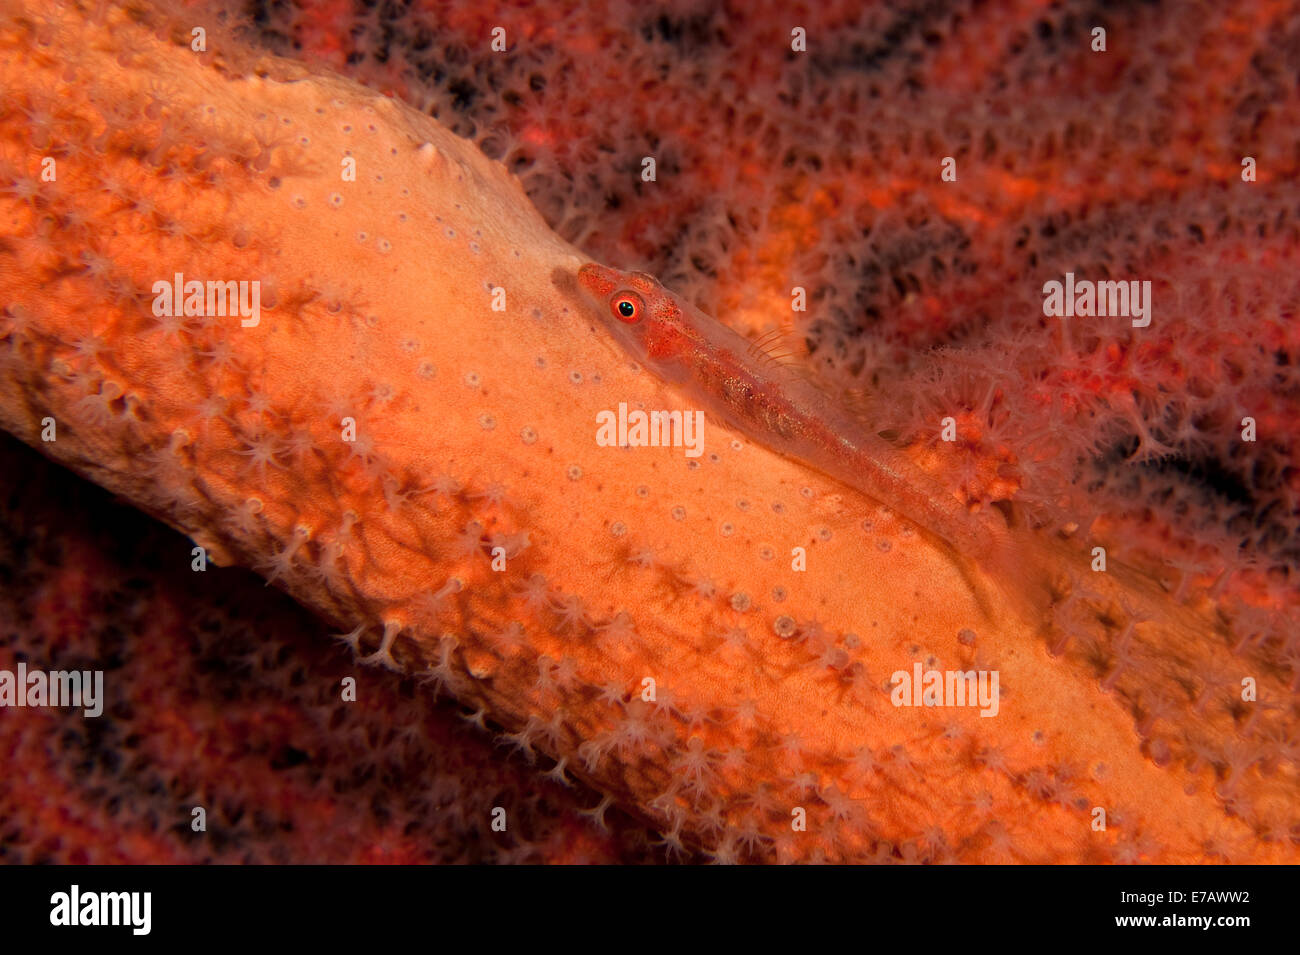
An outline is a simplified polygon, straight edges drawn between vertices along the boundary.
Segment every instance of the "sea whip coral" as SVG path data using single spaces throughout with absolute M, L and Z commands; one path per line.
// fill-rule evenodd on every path
M 5 161 L 14 174 L 6 198 L 5 315 L 0 410 L 5 427 L 191 534 L 216 559 L 252 563 L 348 631 L 361 624 L 357 647 L 374 661 L 423 673 L 469 704 L 485 706 L 522 749 L 545 751 L 659 822 L 668 845 L 703 845 L 719 859 L 1197 860 L 1211 849 L 1233 859 L 1288 859 L 1290 844 L 1258 835 L 1293 825 L 1289 713 L 1244 724 L 1211 688 L 1201 727 L 1210 742 L 1242 732 L 1246 756 L 1210 749 L 1185 773 L 1144 752 L 1132 720 L 1077 661 L 1053 661 L 1034 621 L 981 605 L 953 562 L 879 507 L 761 449 L 724 439 L 695 468 L 673 448 L 616 452 L 594 445 L 594 414 L 627 399 L 672 408 L 673 394 L 630 369 L 566 285 L 581 259 L 550 233 L 506 173 L 424 117 L 342 81 L 227 47 L 196 57 L 182 31 L 164 43 L 113 8 L 96 23 L 37 5 L 5 26 Z M 1234 677 L 1176 656 L 1169 639 L 1204 618 L 1168 599 L 1160 619 L 1143 621 L 1066 580 L 1052 611 L 1115 643 L 1113 662 L 1175 687 L 1195 672 Z M 891 707 L 888 675 L 911 665 L 998 668 L 1004 693 L 999 716 Z M 152 288 L 178 273 L 211 281 L 261 281 L 263 310 L 253 326 L 234 316 L 156 314 Z M 1257 675 L 1263 699 L 1287 693 L 1284 677 L 1264 666 Z M 46 152 L 60 169 L 54 182 L 28 188 Z M 1137 733 L 1149 736 L 1162 714 L 1152 707 L 1138 714 Z M 810 571 L 791 570 L 791 548 L 805 548 Z M 1283 731 L 1275 752 L 1255 745 Z M 339 175 L 355 159 L 355 182 Z

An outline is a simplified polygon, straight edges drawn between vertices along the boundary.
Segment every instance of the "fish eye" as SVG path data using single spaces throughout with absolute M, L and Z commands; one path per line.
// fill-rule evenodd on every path
M 623 291 L 616 295 L 611 302 L 615 315 L 622 321 L 628 324 L 634 324 L 641 319 L 644 309 L 644 304 L 638 295 L 629 291 Z

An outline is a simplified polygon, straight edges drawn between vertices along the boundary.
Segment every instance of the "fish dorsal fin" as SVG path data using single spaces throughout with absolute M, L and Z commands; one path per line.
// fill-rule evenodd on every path
M 748 355 L 757 363 L 764 366 L 778 366 L 793 373 L 806 373 L 806 348 L 794 328 L 777 327 L 749 340 Z
M 788 382 L 795 382 L 804 393 L 814 393 L 831 409 L 846 422 L 860 427 L 862 433 L 889 440 L 897 435 L 880 434 L 879 407 L 875 391 L 860 387 L 847 387 L 840 381 L 828 377 L 808 358 L 806 344 L 795 328 L 776 328 L 750 341 L 750 357 L 768 373 Z
M 862 426 L 865 433 L 869 433 L 895 444 L 900 435 L 900 429 L 881 419 L 881 408 L 875 392 L 861 387 L 835 389 L 834 397 L 846 416 L 853 421 Z

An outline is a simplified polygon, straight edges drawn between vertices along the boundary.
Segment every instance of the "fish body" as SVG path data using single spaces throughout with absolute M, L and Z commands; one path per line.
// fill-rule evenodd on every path
M 991 558 L 1003 546 L 1006 528 L 969 512 L 958 498 L 900 451 L 834 402 L 817 387 L 756 349 L 748 340 L 674 295 L 647 273 L 621 271 L 589 262 L 578 270 L 578 284 L 622 346 L 658 378 L 679 388 L 713 417 L 760 444 L 806 464 L 844 484 L 882 502 L 973 560 Z

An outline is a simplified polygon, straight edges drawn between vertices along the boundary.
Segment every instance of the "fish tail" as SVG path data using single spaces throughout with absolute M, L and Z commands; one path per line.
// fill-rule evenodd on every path
M 1062 556 L 1032 528 L 1010 525 L 996 508 L 975 517 L 976 523 L 971 535 L 973 543 L 963 549 L 974 568 L 981 603 L 1000 612 L 1008 612 L 1032 625 L 1044 619 L 1052 605 L 1062 571 Z

